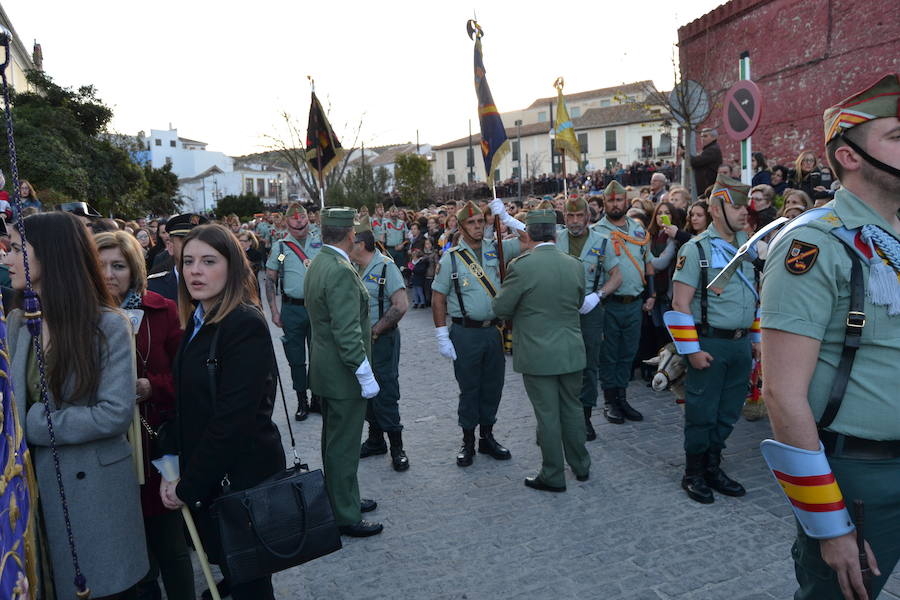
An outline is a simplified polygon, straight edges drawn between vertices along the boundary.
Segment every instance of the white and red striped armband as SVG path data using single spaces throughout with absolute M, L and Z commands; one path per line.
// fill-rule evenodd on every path
M 692 315 L 676 311 L 667 311 L 663 316 L 664 323 L 674 343 L 676 351 L 682 355 L 692 354 L 700 351 L 699 339 L 694 320 Z
M 810 537 L 816 539 L 828 539 L 845 535 L 855 529 L 846 506 L 840 489 L 834 477 L 821 444 L 818 451 L 812 451 L 791 446 L 767 438 L 761 444 L 761 451 L 776 480 L 790 503 L 794 513 L 805 533 Z
M 760 309 L 758 307 L 756 313 L 753 323 L 750 328 L 749 333 L 749 339 L 751 343 L 760 343 L 761 341 Z

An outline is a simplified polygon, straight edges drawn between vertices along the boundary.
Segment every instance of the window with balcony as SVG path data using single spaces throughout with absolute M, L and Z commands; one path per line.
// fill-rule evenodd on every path
M 520 159 L 519 153 L 520 155 L 519 140 L 513 140 L 511 145 L 512 147 L 512 161 L 519 161 Z
M 449 185 L 453 185 L 456 183 L 455 174 L 448 174 L 447 178 L 448 184 Z
M 161 146 L 162 144 L 162 140 L 157 138 L 157 139 L 154 140 L 156 146 Z

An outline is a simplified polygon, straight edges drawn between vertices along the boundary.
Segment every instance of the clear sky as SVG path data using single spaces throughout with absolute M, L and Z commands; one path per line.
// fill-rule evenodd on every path
M 566 94 L 651 78 L 661 90 L 670 89 L 673 79 L 672 59 L 678 28 L 715 8 L 722 0 L 567 1 L 491 0 L 479 4 L 453 1 L 265 0 L 244 1 L 168 0 L 141 2 L 98 0 L 4 0 L 1 4 L 28 50 L 36 38 L 43 47 L 45 71 L 63 86 L 96 85 L 100 98 L 115 109 L 112 128 L 125 134 L 177 126 L 180 136 L 209 142 L 209 149 L 236 155 L 265 150 L 268 135 L 284 137 L 287 133 L 279 114 L 286 110 L 305 128 L 309 104 L 308 74 L 315 76 L 317 93 L 330 112 L 330 119 L 344 146 L 351 146 L 358 122 L 363 121 L 359 140 L 368 146 L 416 141 L 440 144 L 467 135 L 469 118 L 477 131 L 477 108 L 473 85 L 473 47 L 464 30 L 474 11 L 485 32 L 483 43 L 487 75 L 498 109 L 508 111 L 523 108 L 539 97 L 554 95 L 553 80 L 563 75 Z

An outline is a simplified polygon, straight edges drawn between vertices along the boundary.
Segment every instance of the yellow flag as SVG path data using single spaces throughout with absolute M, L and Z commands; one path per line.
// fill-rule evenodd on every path
M 580 161 L 581 150 L 574 129 L 573 125 L 568 113 L 562 91 L 563 83 L 560 77 L 555 84 L 558 91 L 558 98 L 556 119 L 555 126 L 555 147 L 558 151 L 563 152 L 577 162 Z

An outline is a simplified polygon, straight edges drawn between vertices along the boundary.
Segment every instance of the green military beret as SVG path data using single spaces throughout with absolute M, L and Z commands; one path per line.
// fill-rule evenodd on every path
M 586 212 L 588 208 L 586 201 L 580 197 L 571 197 L 565 204 L 565 210 L 567 213 L 578 212 Z
M 527 225 L 542 224 L 556 224 L 556 212 L 552 210 L 537 209 L 527 212 L 526 223 Z
M 723 203 L 727 201 L 734 206 L 746 206 L 749 204 L 748 195 L 749 197 L 750 186 L 744 184 L 737 180 L 719 173 L 710 196 L 710 200 L 715 199 L 720 199 Z
M 900 118 L 900 74 L 890 74 L 882 77 L 879 81 L 843 100 L 825 111 L 823 116 L 826 143 L 839 136 L 846 130 L 871 120 L 888 117 L 895 117 Z
M 606 199 L 615 199 L 620 196 L 627 198 L 627 190 L 617 181 L 613 180 L 606 188 L 604 191 L 604 195 Z
M 456 214 L 458 221 L 461 223 L 468 219 L 478 215 L 482 215 L 483 213 L 481 209 L 472 201 L 468 201 Z
M 351 227 L 354 225 L 355 213 L 354 209 L 346 207 L 325 208 L 322 212 L 321 222 L 323 226 L 336 227 Z
M 295 218 L 302 214 L 304 215 L 308 213 L 303 206 L 297 202 L 293 202 L 288 205 L 287 211 L 286 209 L 285 214 L 286 218 Z
M 359 233 L 367 231 L 372 231 L 371 223 L 369 217 L 362 217 L 358 222 L 354 224 L 354 232 Z

